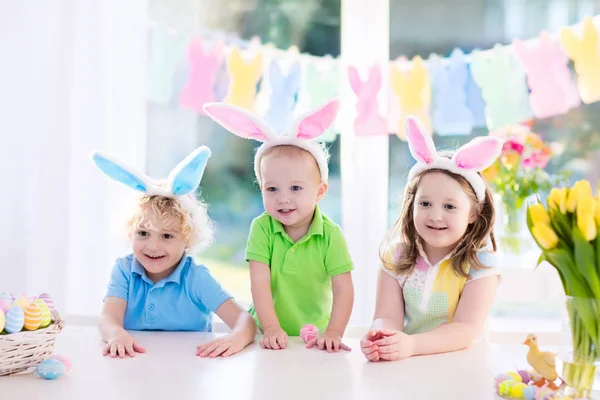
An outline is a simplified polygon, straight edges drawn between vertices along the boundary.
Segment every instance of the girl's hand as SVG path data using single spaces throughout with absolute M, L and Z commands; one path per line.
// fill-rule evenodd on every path
M 376 340 L 381 339 L 384 337 L 379 331 L 373 330 L 368 331 L 360 342 L 361 350 L 367 359 L 374 362 L 380 360 L 379 347 L 373 342 Z
M 145 353 L 145 348 L 137 343 L 124 329 L 117 334 L 116 334 L 114 338 L 109 341 L 103 349 L 103 356 L 110 354 L 111 358 L 116 358 L 118 354 L 119 358 L 124 358 L 126 354 L 131 357 L 135 357 L 135 353 Z
M 232 334 L 228 334 L 204 344 L 197 346 L 196 355 L 205 358 L 205 357 L 214 358 L 218 356 L 227 357 L 239 352 L 245 347 L 245 344 L 239 335 Z
M 341 349 L 344 350 L 351 351 L 351 348 L 343 343 L 340 335 L 335 332 L 327 331 L 323 334 L 321 334 L 317 337 L 312 339 L 306 344 L 306 348 L 310 348 L 316 345 L 320 350 L 326 350 L 329 352 L 337 352 Z
M 268 328 L 264 330 L 263 338 L 259 342 L 261 347 L 265 349 L 272 349 L 276 350 L 280 349 L 284 349 L 287 347 L 288 335 L 281 327 L 277 325 Z
M 383 329 L 383 330 L 376 331 L 384 337 L 374 340 L 373 342 L 378 348 L 379 358 L 382 360 L 392 361 L 405 359 L 415 355 L 415 342 L 414 337 L 403 332 L 399 331 Z

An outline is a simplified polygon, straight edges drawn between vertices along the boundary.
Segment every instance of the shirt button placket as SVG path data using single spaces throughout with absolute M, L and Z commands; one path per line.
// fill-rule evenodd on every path
M 154 303 L 154 296 L 156 292 L 156 289 L 151 289 L 148 294 L 147 298 L 147 302 L 146 319 L 149 324 L 153 324 L 155 322 L 156 318 L 156 313 L 155 311 L 156 307 Z

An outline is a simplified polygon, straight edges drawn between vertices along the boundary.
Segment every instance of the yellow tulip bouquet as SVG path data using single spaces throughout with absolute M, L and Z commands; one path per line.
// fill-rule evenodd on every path
M 553 188 L 548 197 L 546 206 L 541 203 L 530 205 L 527 211 L 527 225 L 535 241 L 542 250 L 539 262 L 545 261 L 553 266 L 559 274 L 567 299 L 566 304 L 572 337 L 572 362 L 565 362 L 562 374 L 563 380 L 571 387 L 576 389 L 581 398 L 587 396 L 593 384 L 595 369 L 594 362 L 600 361 L 600 237 L 598 233 L 600 226 L 600 198 L 593 196 L 590 184 L 587 180 L 580 180 L 574 184 L 572 188 Z

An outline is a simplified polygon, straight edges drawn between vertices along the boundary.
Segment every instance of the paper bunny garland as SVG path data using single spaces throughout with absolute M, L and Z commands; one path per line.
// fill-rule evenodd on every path
M 190 154 L 173 169 L 168 177 L 168 183 L 166 188 L 159 186 L 150 178 L 144 174 L 137 171 L 133 168 L 99 151 L 92 152 L 92 160 L 97 167 L 105 174 L 112 179 L 122 183 L 131 188 L 141 192 L 149 196 L 157 196 L 172 197 L 185 195 L 195 191 L 199 185 L 203 175 L 205 167 L 212 151 L 206 146 L 200 146 Z
M 496 159 L 502 150 L 503 142 L 500 138 L 488 136 L 484 137 L 477 137 L 468 143 L 459 148 L 451 158 L 438 155 L 431 135 L 425 130 L 421 121 L 414 117 L 410 116 L 405 119 L 405 130 L 410 152 L 417 162 L 411 169 L 408 176 L 409 182 L 425 171 L 433 169 L 442 169 L 462 176 L 469 182 L 475 193 L 478 200 L 483 202 L 485 195 L 486 183 L 478 173 L 489 167 Z
M 223 103 L 209 103 L 204 105 L 204 109 L 207 115 L 226 129 L 238 136 L 263 142 L 256 152 L 254 162 L 255 176 L 260 180 L 260 160 L 265 151 L 270 148 L 281 145 L 290 145 L 299 147 L 311 153 L 317 162 L 323 183 L 328 180 L 328 168 L 326 156 L 321 147 L 315 140 L 332 125 L 336 117 L 339 107 L 339 101 L 332 101 L 316 109 L 298 117 L 287 134 L 279 134 L 266 122 L 257 115 L 242 108 Z

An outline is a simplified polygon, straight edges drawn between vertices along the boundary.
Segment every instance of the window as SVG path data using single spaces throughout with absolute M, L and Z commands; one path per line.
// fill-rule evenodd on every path
M 476 48 L 487 49 L 498 43 L 508 44 L 514 36 L 525 40 L 536 36 L 544 29 L 554 33 L 562 26 L 577 23 L 586 15 L 592 15 L 600 12 L 600 6 L 589 1 L 577 1 L 557 0 L 547 3 L 547 13 L 540 11 L 540 1 L 463 1 L 451 3 L 440 0 L 427 3 L 395 0 L 391 2 L 390 10 L 390 58 L 394 59 L 402 54 L 410 58 L 418 54 L 425 58 L 432 52 L 447 56 L 457 46 L 467 53 Z M 560 280 L 552 267 L 546 264 L 534 270 L 539 251 L 532 249 L 526 256 L 513 258 L 505 256 L 503 260 L 504 276 L 493 310 L 490 331 L 559 331 L 563 299 Z M 547 170 L 554 172 L 565 169 L 573 171 L 572 181 L 583 178 L 597 183 L 600 178 L 600 173 L 592 161 L 597 159 L 600 147 L 600 119 L 598 115 L 599 103 L 594 103 L 571 110 L 568 114 L 542 120 L 534 120 L 530 130 L 541 134 L 545 141 L 556 142 L 555 148 L 562 153 L 552 161 Z M 393 135 L 389 140 L 390 157 L 389 224 L 393 223 L 399 214 L 407 172 L 414 162 L 406 144 Z M 438 148 L 454 148 L 467 142 L 475 136 L 488 134 L 486 128 L 477 128 L 469 136 L 433 136 Z M 502 210 L 497 206 L 498 220 L 502 220 Z
M 252 220 L 264 211 L 260 192 L 254 176 L 253 164 L 254 152 L 259 142 L 242 139 L 227 132 L 207 117 L 179 106 L 178 95 L 187 79 L 187 59 L 184 50 L 174 78 L 175 86 L 171 100 L 167 105 L 148 103 L 148 172 L 152 175 L 164 176 L 173 166 L 194 148 L 203 144 L 211 148 L 213 155 L 209 161 L 201 184 L 202 198 L 209 203 L 209 214 L 215 223 L 216 231 L 214 244 L 197 257 L 238 301 L 247 307 L 251 302 L 250 284 L 245 255 L 246 240 Z M 340 0 L 318 0 L 298 2 L 279 2 L 266 0 L 242 1 L 229 5 L 227 10 L 209 4 L 180 1 L 155 1 L 150 3 L 149 13 L 153 21 L 187 37 L 208 35 L 209 39 L 227 34 L 237 44 L 246 42 L 255 36 L 260 37 L 262 43 L 273 43 L 278 49 L 287 49 L 294 44 L 303 53 L 321 56 L 328 54 L 334 57 L 339 55 Z M 339 138 L 328 145 L 331 155 L 328 193 L 320 204 L 321 210 L 341 225 L 341 210 L 340 155 Z M 262 70 L 269 68 L 265 63 Z M 257 89 L 261 90 L 260 80 Z

